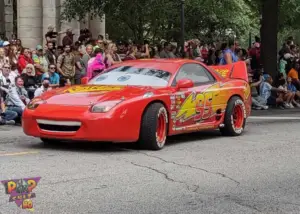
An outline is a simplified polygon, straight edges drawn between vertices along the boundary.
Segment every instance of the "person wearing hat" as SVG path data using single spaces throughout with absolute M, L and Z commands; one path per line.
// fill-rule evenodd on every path
M 72 29 L 67 29 L 66 34 L 63 39 L 62 42 L 62 43 L 64 47 L 67 46 L 72 46 L 73 44 L 73 38 L 74 34 L 72 33 Z
M 8 41 L 4 41 L 3 43 L 3 47 L 5 50 L 6 56 L 7 56 L 9 52 L 10 44 Z
M 46 40 L 47 44 L 49 42 L 53 43 L 53 48 L 55 49 L 56 46 L 58 33 L 56 32 L 54 32 L 54 27 L 53 25 L 49 25 L 48 27 L 48 31 L 45 35 Z
M 41 77 L 42 74 L 48 71 L 48 63 L 46 57 L 44 55 L 43 51 L 43 47 L 41 45 L 37 45 L 36 50 L 36 55 L 33 55 L 34 67 L 35 65 L 36 75 L 39 77 Z

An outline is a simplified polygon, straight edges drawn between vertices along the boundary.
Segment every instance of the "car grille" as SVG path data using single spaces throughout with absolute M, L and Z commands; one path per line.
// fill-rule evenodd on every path
M 79 130 L 80 126 L 71 126 L 57 125 L 41 124 L 39 124 L 39 128 L 46 131 L 61 132 L 75 132 Z
M 80 122 L 70 121 L 60 121 L 42 120 L 37 120 L 38 125 L 40 129 L 44 131 L 55 132 L 65 132 L 63 133 L 70 132 L 75 132 L 79 130 L 81 126 L 81 124 Z

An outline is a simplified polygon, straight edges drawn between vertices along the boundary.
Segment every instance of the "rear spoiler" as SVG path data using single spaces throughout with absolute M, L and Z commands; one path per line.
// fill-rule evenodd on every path
M 248 70 L 245 62 L 243 61 L 238 61 L 238 62 L 226 65 L 212 66 L 208 66 L 225 78 L 236 79 L 242 79 L 248 82 Z

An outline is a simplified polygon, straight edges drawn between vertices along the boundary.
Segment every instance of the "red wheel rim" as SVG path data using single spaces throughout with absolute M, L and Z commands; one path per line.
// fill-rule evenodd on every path
M 243 127 L 244 117 L 243 107 L 240 105 L 236 105 L 233 110 L 233 123 L 235 128 L 238 129 L 242 128 Z
M 166 122 L 166 118 L 163 112 L 158 115 L 157 126 L 156 133 L 158 145 L 159 144 L 161 145 L 164 144 L 166 137 L 166 129 L 167 127 Z

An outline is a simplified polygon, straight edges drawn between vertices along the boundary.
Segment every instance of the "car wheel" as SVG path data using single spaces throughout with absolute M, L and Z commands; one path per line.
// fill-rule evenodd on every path
M 57 144 L 61 141 L 58 140 L 45 138 L 41 138 L 41 141 L 45 144 Z
M 238 136 L 242 134 L 244 130 L 246 121 L 246 110 L 245 105 L 241 98 L 236 96 L 233 96 L 229 101 L 227 105 L 227 106 L 224 119 L 224 127 L 220 128 L 221 133 L 225 136 Z
M 144 113 L 141 124 L 139 146 L 144 149 L 157 150 L 159 150 L 163 148 L 165 144 L 167 135 L 168 125 L 168 114 L 166 108 L 160 103 L 153 103 L 148 107 Z

